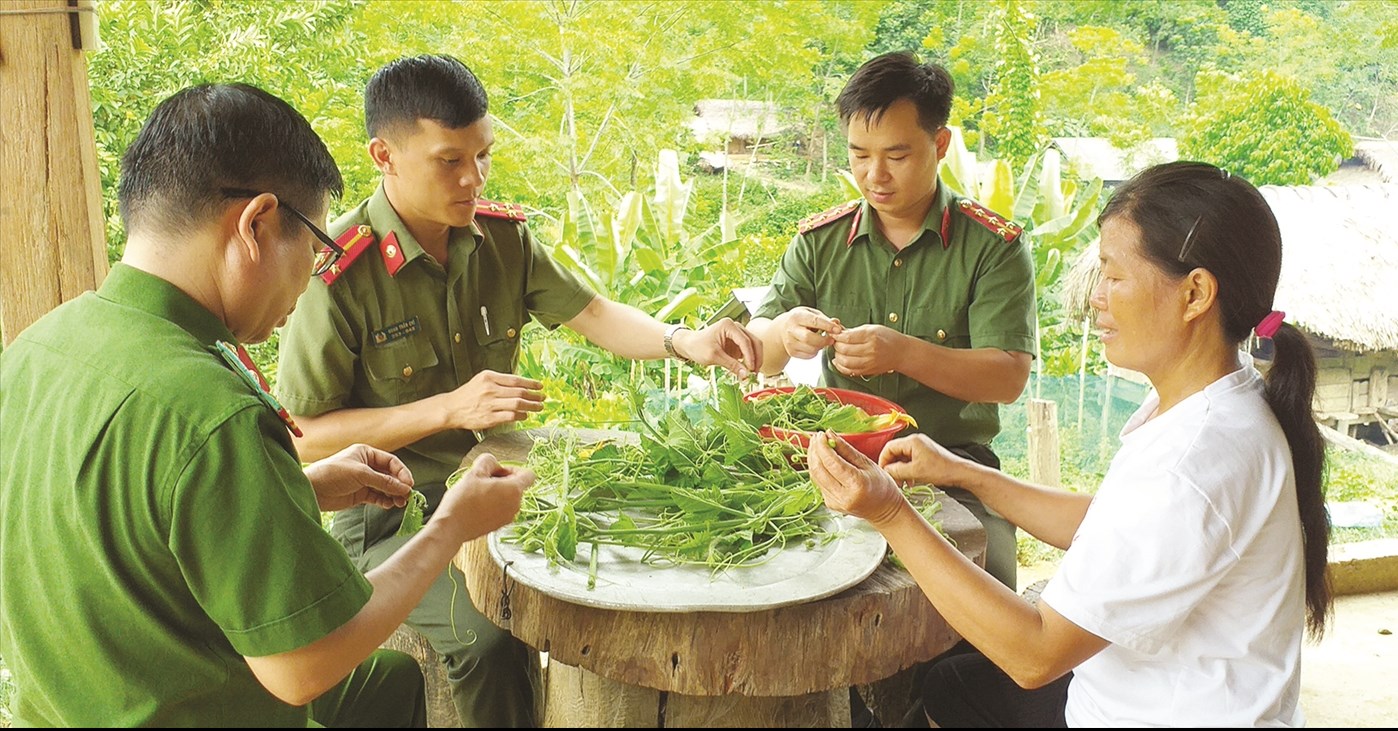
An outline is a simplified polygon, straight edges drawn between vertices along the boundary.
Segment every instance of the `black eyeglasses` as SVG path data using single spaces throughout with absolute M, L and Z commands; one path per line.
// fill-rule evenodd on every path
M 311 277 L 322 276 L 331 269 L 345 253 L 344 249 L 325 232 L 297 210 L 283 201 L 279 205 L 308 228 L 313 234 L 326 248 L 321 250 L 317 253 Z M 220 190 L 225 196 L 237 198 L 254 198 L 262 193 L 248 189 L 229 188 Z

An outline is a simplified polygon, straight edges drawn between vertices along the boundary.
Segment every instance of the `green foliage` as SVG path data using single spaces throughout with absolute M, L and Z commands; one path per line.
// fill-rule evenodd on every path
M 633 305 L 666 321 L 682 321 L 704 303 L 696 284 L 703 280 L 707 263 L 716 257 L 713 249 L 732 241 L 735 235 L 725 216 L 701 233 L 691 233 L 686 215 L 693 183 L 682 179 L 675 151 L 661 150 L 652 187 L 648 196 L 633 190 L 620 195 L 607 215 L 597 216 L 581 190 L 574 189 L 567 194 L 567 206 L 554 252 L 555 259 L 584 280 L 594 291 L 613 300 Z
M 1325 108 L 1310 100 L 1310 92 L 1295 81 L 1266 70 L 1246 79 L 1218 72 L 1200 73 L 1199 94 L 1180 141 L 1181 157 L 1214 163 L 1256 184 L 1304 185 L 1336 170 L 1342 160 L 1353 153 L 1353 140 Z
M 213 82 L 247 82 L 284 98 L 306 116 L 339 162 L 362 158 L 363 133 L 358 119 L 364 79 L 360 49 L 367 45 L 364 34 L 351 26 L 365 3 L 324 1 L 255 3 L 205 0 L 174 0 L 154 4 L 143 0 L 108 0 L 100 4 L 98 15 L 103 48 L 88 57 L 98 160 L 103 191 L 109 256 L 114 261 L 124 248 L 125 235 L 121 227 L 115 199 L 120 157 L 154 107 L 169 95 L 191 84 Z M 367 181 L 347 179 L 347 193 L 366 190 Z
M 1267 8 L 1266 0 L 1229 0 L 1223 7 L 1226 12 L 1228 26 L 1236 31 L 1250 34 L 1256 36 L 1261 36 L 1265 34 L 1264 16 Z
M 995 0 L 994 18 L 998 26 L 996 76 L 995 86 L 985 98 L 981 121 L 981 131 L 995 140 L 997 156 L 1005 159 L 1015 166 L 1023 165 L 1041 146 L 1047 137 L 1043 124 L 1039 100 L 1039 72 L 1037 56 L 1032 43 L 1037 21 L 1022 0 Z
M 1363 453 L 1332 446 L 1327 449 L 1327 466 L 1325 478 L 1326 500 L 1334 502 L 1365 501 L 1378 505 L 1383 510 L 1384 520 L 1379 528 L 1336 528 L 1331 543 L 1367 540 L 1398 535 L 1398 466 Z
M 1149 61 L 1141 43 L 1113 28 L 1083 25 L 1064 34 L 1072 49 L 1069 62 L 1078 64 L 1047 71 L 1041 77 L 1042 102 L 1048 129 L 1055 136 L 1106 136 L 1115 146 L 1126 149 L 1151 137 L 1159 130 L 1168 129 L 1170 112 L 1179 106 L 1173 92 L 1158 82 L 1139 84 L 1137 72 Z
M 542 381 L 545 398 L 543 410 L 520 424 L 524 428 L 553 424 L 605 428 L 629 420 L 628 405 L 616 385 L 633 382 L 648 365 L 626 361 L 587 343 L 581 336 L 566 328 L 550 331 L 537 328 L 527 328 L 523 331 L 518 373 Z M 671 365 L 666 361 L 655 367 L 665 369 Z
M 712 402 L 676 404 L 657 414 L 647 414 L 640 391 L 633 393 L 632 407 L 639 444 L 611 441 L 582 445 L 565 440 L 537 445 L 527 460 L 539 479 L 526 491 L 520 513 L 504 540 L 518 542 L 525 551 L 540 551 L 553 563 L 574 562 L 581 546 L 613 545 L 642 549 L 645 561 L 661 565 L 702 565 L 715 572 L 760 563 L 769 552 L 791 545 L 823 543 L 833 537 L 819 489 L 792 462 L 798 448 L 779 440 L 763 440 L 743 417 L 741 395 L 736 385 L 721 384 Z M 589 566 L 595 581 L 596 561 Z
M 1328 3 L 1317 9 L 1311 3 L 1299 3 L 1294 7 L 1275 7 L 1265 14 L 1266 31 L 1262 38 L 1238 50 L 1232 70 L 1249 75 L 1269 70 L 1295 79 L 1313 92 L 1313 100 L 1327 108 L 1345 128 L 1358 135 L 1392 138 L 1398 131 L 1398 96 L 1391 91 L 1398 86 L 1398 4 L 1387 2 Z

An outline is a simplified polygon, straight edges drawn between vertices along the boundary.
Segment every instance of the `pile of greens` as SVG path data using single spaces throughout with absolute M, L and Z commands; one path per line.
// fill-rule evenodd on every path
M 638 443 L 620 439 L 588 443 L 566 438 L 536 443 L 525 464 L 538 475 L 535 484 L 525 493 L 517 519 L 502 535 L 502 540 L 520 545 L 525 551 L 541 551 L 552 563 L 577 562 L 579 546 L 590 545 L 589 586 L 595 586 L 598 546 L 611 545 L 641 549 L 645 562 L 657 565 L 700 565 L 716 573 L 729 568 L 758 565 L 786 546 L 817 547 L 837 536 L 819 489 L 798 466 L 804 456 L 801 449 L 780 440 L 762 439 L 757 433 L 754 414 L 736 386 L 716 383 L 712 402 L 674 405 L 653 420 L 645 415 L 642 400 L 632 395 Z
M 901 422 L 916 425 L 909 415 L 898 411 L 875 416 L 852 404 L 842 404 L 827 398 L 810 386 L 798 385 L 789 392 L 778 392 L 744 402 L 745 420 L 756 427 L 766 426 L 791 431 L 811 432 L 828 430 L 843 434 L 856 434 L 877 431 Z

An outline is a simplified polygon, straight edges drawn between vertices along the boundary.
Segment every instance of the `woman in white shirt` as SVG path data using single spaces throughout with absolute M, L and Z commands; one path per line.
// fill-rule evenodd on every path
M 1211 165 L 1181 161 L 1149 168 L 1118 188 L 1101 215 L 1101 277 L 1091 300 L 1108 361 L 1148 376 L 1154 389 L 1122 431 L 1120 448 L 1095 496 L 1030 484 L 966 461 L 921 435 L 892 441 L 875 464 L 835 437 L 811 440 L 810 471 L 830 508 L 865 518 L 882 533 L 940 613 L 978 652 L 949 656 L 928 669 L 922 693 L 928 720 L 940 726 L 1303 726 L 1299 694 L 1301 644 L 1306 632 L 1320 636 L 1332 603 L 1325 566 L 1330 526 L 1321 494 L 1324 446 L 1311 412 L 1316 367 L 1309 343 L 1271 307 L 1280 271 L 1281 245 L 1278 223 L 1254 186 Z M 1035 607 L 997 582 L 943 539 L 903 498 L 898 482 L 963 487 L 1029 534 L 1068 551 Z M 1275 354 L 1265 379 L 1239 347 L 1251 333 L 1272 340 Z

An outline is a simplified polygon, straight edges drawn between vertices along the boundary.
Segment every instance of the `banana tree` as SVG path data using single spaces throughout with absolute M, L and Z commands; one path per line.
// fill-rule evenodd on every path
M 714 296 L 700 291 L 707 263 L 714 258 L 714 249 L 734 240 L 733 223 L 725 216 L 699 233 L 690 233 L 687 213 L 694 182 L 681 178 L 677 152 L 663 149 L 658 156 L 653 186 L 648 196 L 633 190 L 620 195 L 608 216 L 598 216 L 580 189 L 569 191 L 559 239 L 554 252 L 556 259 L 605 297 L 641 308 L 665 322 L 680 321 L 693 314 Z

